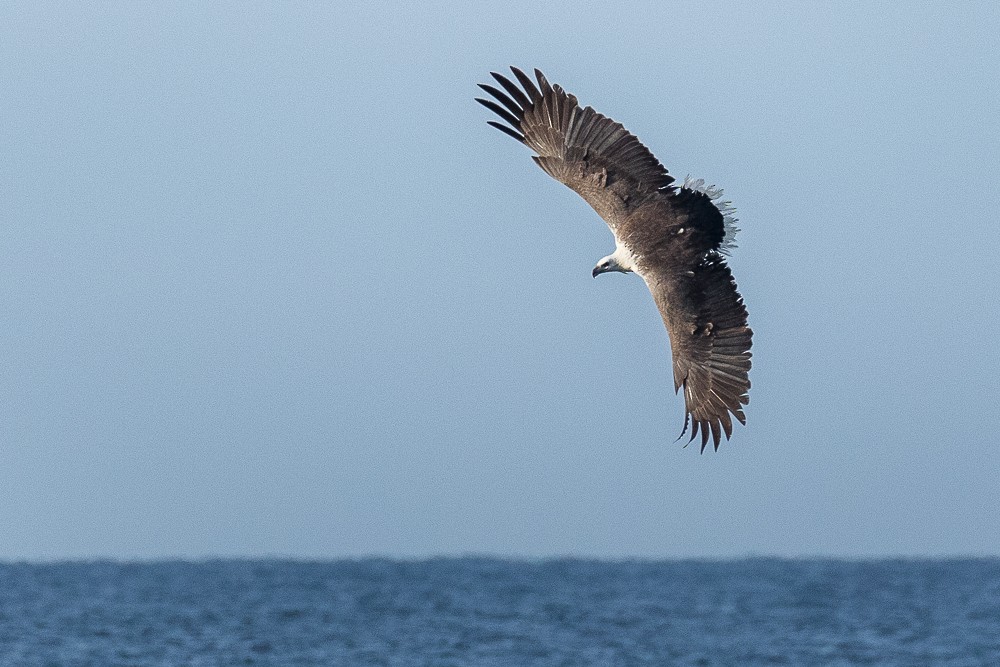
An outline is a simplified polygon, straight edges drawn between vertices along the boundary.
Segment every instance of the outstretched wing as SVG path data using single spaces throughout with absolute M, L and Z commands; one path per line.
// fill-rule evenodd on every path
M 718 449 L 723 431 L 728 440 L 732 431 L 731 414 L 742 424 L 746 424 L 742 406 L 748 403 L 749 378 L 752 332 L 748 325 L 747 312 L 729 268 L 718 253 L 709 251 L 691 271 L 678 271 L 665 266 L 662 271 L 646 272 L 644 276 L 669 333 L 672 351 L 675 389 L 683 387 L 686 408 L 685 431 L 690 420 L 692 442 L 701 429 L 701 450 L 707 445 L 710 431 L 714 447 Z
M 591 107 L 581 108 L 575 96 L 568 94 L 558 85 L 551 86 L 539 69 L 534 71 L 538 86 L 518 68 L 510 67 L 520 87 L 500 74 L 490 73 L 504 90 L 483 83 L 479 86 L 497 100 L 476 99 L 503 119 L 507 125 L 492 120 L 488 123 L 533 149 L 538 154 L 532 158 L 543 170 L 581 195 L 613 229 L 627 209 L 670 187 L 674 179 L 646 147 L 620 124 L 594 111 Z

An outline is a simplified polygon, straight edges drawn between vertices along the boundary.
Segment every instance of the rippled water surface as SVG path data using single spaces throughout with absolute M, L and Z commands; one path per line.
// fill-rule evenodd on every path
M 1000 665 L 1000 560 L 846 561 L 757 559 L 734 561 L 605 562 L 580 560 L 510 561 L 487 559 L 439 559 L 411 562 L 372 559 L 334 562 L 237 561 L 117 563 L 0 564 L 0 665 L 695 665 Z

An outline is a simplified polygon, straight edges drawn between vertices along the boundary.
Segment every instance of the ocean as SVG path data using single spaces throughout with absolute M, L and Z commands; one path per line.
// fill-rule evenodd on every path
M 487 558 L 446 558 L 415 561 L 372 559 L 333 561 L 255 560 L 28 563 L 0 563 L 0 666 L 315 665 L 457 666 L 462 665 L 1000 665 L 1000 559 L 925 560 L 790 560 L 769 558 L 717 561 L 506 560 Z

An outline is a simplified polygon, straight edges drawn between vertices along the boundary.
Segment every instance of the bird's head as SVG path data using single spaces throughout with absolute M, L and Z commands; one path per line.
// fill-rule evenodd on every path
M 613 271 L 618 272 L 627 273 L 631 271 L 631 269 L 624 267 L 616 256 L 617 252 L 616 253 L 602 258 L 595 266 L 592 272 L 592 276 L 595 277 L 600 274 Z

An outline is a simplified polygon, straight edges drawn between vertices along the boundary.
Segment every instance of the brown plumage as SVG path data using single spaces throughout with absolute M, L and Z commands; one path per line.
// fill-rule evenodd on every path
M 535 69 L 537 84 L 520 70 L 511 68 L 519 85 L 498 73 L 490 73 L 502 89 L 480 84 L 495 100 L 476 99 L 507 123 L 487 122 L 537 152 L 533 159 L 544 171 L 582 196 L 608 224 L 616 239 L 617 251 L 595 267 L 594 275 L 608 270 L 635 271 L 645 280 L 667 328 L 672 350 L 675 390 L 683 387 L 686 409 L 685 432 L 690 419 L 692 441 L 701 430 L 701 451 L 711 439 L 717 450 L 722 436 L 732 436 L 732 416 L 745 425 L 743 406 L 748 403 L 751 337 L 746 310 L 731 273 L 722 256 L 727 238 L 727 203 L 715 204 L 722 191 L 702 187 L 701 182 L 675 187 L 673 178 L 645 146 L 620 124 L 588 108 L 580 108 L 576 98 L 550 82 Z

